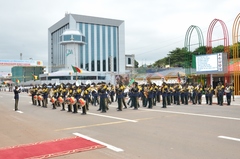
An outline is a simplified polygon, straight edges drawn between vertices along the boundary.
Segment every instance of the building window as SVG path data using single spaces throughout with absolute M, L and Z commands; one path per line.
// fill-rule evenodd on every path
M 105 80 L 106 78 L 106 76 L 98 76 L 98 80 Z
M 128 64 L 132 64 L 131 58 L 128 58 Z
M 71 41 L 71 35 L 64 35 L 64 41 Z
M 79 35 L 73 35 L 74 42 L 75 41 L 81 41 L 81 36 Z

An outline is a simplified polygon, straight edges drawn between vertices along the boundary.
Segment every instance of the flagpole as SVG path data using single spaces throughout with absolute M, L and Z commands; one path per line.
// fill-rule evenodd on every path
M 77 65 L 76 58 L 76 53 L 75 46 L 74 44 L 74 49 L 75 61 L 75 66 L 78 67 Z M 76 72 L 76 83 L 77 81 L 78 77 L 77 74 L 77 70 Z

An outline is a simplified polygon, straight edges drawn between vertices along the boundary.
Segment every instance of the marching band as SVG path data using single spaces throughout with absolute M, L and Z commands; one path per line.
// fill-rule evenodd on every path
M 89 104 L 95 106 L 100 105 L 98 110 L 105 114 L 109 109 L 109 105 L 115 101 L 117 101 L 117 110 L 122 111 L 124 106 L 125 110 L 127 107 L 125 101 L 127 97 L 129 99 L 127 104 L 131 107 L 136 110 L 141 106 L 151 109 L 157 104 L 155 103 L 162 101 L 162 108 L 167 108 L 167 105 L 175 104 L 178 105 L 182 104 L 186 105 L 190 102 L 193 104 L 202 104 L 202 99 L 203 91 L 205 92 L 206 104 L 212 105 L 212 100 L 214 93 L 217 97 L 217 104 L 221 106 L 223 105 L 223 95 L 226 94 L 227 101 L 227 105 L 231 105 L 231 95 L 233 91 L 233 87 L 228 83 L 225 88 L 221 83 L 214 89 L 210 84 L 204 88 L 201 84 L 188 84 L 186 83 L 182 84 L 178 83 L 174 84 L 168 84 L 164 82 L 160 86 L 150 82 L 146 84 L 139 85 L 137 82 L 133 82 L 131 86 L 124 86 L 121 82 L 115 86 L 111 84 L 107 84 L 103 82 L 96 84 L 95 83 L 84 85 L 85 84 L 79 85 L 73 84 L 67 83 L 69 84 L 51 85 L 44 84 L 41 86 L 35 86 L 30 89 L 29 94 L 32 98 L 32 104 L 34 105 L 41 106 L 47 109 L 48 101 L 50 101 L 53 109 L 57 109 L 57 107 L 62 107 L 62 111 L 66 111 L 74 113 L 78 113 L 78 109 L 82 110 L 82 115 L 85 115 L 89 109 Z

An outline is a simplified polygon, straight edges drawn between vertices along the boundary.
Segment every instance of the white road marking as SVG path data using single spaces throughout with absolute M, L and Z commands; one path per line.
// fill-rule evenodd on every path
M 24 113 L 22 111 L 18 110 L 15 112 L 22 113 Z M 16 110 L 14 109 L 13 109 L 14 111 Z
M 229 140 L 240 141 L 240 139 L 238 138 L 229 137 L 225 136 L 218 136 L 218 138 L 227 139 Z
M 211 115 L 201 114 L 189 113 L 181 112 L 169 111 L 159 110 L 145 109 L 139 108 L 140 110 L 151 111 L 162 112 L 166 113 L 179 114 L 185 115 L 196 116 L 206 117 L 215 118 L 223 119 L 236 120 L 240 120 L 240 118 L 230 117 L 219 116 Z
M 89 137 L 79 133 L 72 133 L 75 135 L 86 139 L 100 144 L 106 146 L 107 148 L 117 152 L 120 152 L 125 151 L 123 149 L 119 148 L 116 147 L 103 142 Z
M 105 115 L 98 114 L 92 113 L 86 113 L 88 114 L 102 117 L 116 119 L 130 122 L 139 122 L 135 120 L 133 120 L 122 118 L 116 117 Z

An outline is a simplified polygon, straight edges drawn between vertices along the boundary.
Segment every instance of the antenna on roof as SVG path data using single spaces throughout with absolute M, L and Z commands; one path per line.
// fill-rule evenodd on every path
M 68 14 L 67 10 L 65 13 L 65 16 L 69 15 Z

